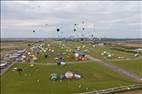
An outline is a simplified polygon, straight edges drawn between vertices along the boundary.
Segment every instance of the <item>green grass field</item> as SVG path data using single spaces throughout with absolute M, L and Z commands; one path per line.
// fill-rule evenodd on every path
M 88 44 L 86 44 L 86 49 L 90 49 L 88 50 L 88 54 L 89 54 L 95 57 L 104 61 L 109 62 L 113 64 L 121 67 L 132 72 L 136 73 L 137 75 L 141 75 L 142 77 L 142 55 L 141 53 L 139 57 L 135 57 L 134 54 L 136 53 L 125 52 L 112 49 L 112 46 L 108 45 L 100 47 L 99 46 L 93 47 L 92 45 Z M 100 54 L 104 51 L 107 51 L 111 53 L 113 55 L 111 56 L 113 57 L 109 58 L 105 56 L 103 56 Z M 117 58 L 120 56 L 121 57 L 125 57 L 122 59 Z M 82 44 L 80 43 L 81 46 L 85 44 Z M 78 46 L 77 42 L 76 45 L 77 46 Z M 75 43 L 74 44 L 75 46 Z
M 38 58 L 38 63 L 55 63 L 55 58 L 58 53 L 62 53 L 63 57 L 64 57 L 64 61 L 69 62 L 70 61 L 74 61 L 73 55 L 72 52 L 69 52 L 65 51 L 71 48 L 67 47 L 62 47 L 62 43 L 59 41 L 46 41 L 45 43 L 45 47 L 48 47 L 49 44 L 51 46 L 49 48 L 55 51 L 53 52 L 48 53 L 49 55 L 47 59 L 45 59 L 44 54 L 45 53 L 40 53 L 39 57 Z
M 2 93 L 0 94 L 66 94 L 79 93 L 89 91 L 106 88 L 118 86 L 123 85 L 133 84 L 136 83 L 124 77 L 119 75 L 120 74 L 115 73 L 110 70 L 98 65 L 93 62 L 91 63 L 66 65 L 66 66 L 59 67 L 55 65 L 50 66 L 36 65 L 34 67 L 30 67 L 30 65 L 28 64 L 18 64 L 14 65 L 11 69 L 1 77 L 1 86 Z M 80 72 L 80 73 L 82 77 L 80 80 L 65 80 L 61 82 L 62 81 L 51 81 L 49 77 L 50 75 L 50 73 L 55 72 L 59 74 L 64 73 L 67 71 Z M 20 74 L 16 71 L 12 71 L 12 69 L 15 67 L 22 68 L 25 70 Z M 39 80 L 39 82 L 36 81 Z M 80 85 L 80 89 L 79 87 Z
M 118 59 L 118 57 L 123 57 L 125 59 L 133 59 L 137 58 L 133 55 L 136 53 L 133 53 L 121 51 L 116 50 L 112 49 L 114 47 L 109 45 L 101 46 L 97 46 L 93 47 L 93 45 L 88 43 L 74 42 L 65 42 L 67 43 L 61 42 L 63 43 L 70 47 L 71 48 L 80 47 L 81 50 L 83 51 L 87 49 L 88 49 L 88 52 L 87 53 L 91 55 L 96 57 L 97 58 L 107 61 L 115 59 Z M 110 58 L 106 56 L 102 56 L 101 53 L 105 52 L 104 51 L 110 52 L 112 55 L 112 57 Z M 84 48 L 81 47 L 85 46 Z M 139 55 L 142 56 L 142 54 Z
M 55 57 L 57 53 L 64 53 L 63 55 L 65 59 L 65 62 L 72 62 L 76 61 L 74 60 L 72 52 L 67 51 L 68 49 L 72 50 L 75 48 L 79 47 L 81 51 L 88 50 L 87 53 L 88 54 L 104 61 L 109 62 L 113 64 L 121 67 L 127 70 L 135 73 L 139 75 L 142 75 L 142 64 L 141 59 L 137 59 L 134 57 L 134 53 L 130 53 L 111 49 L 111 46 L 108 45 L 100 47 L 100 46 L 93 47 L 91 44 L 78 42 L 68 41 L 45 41 L 45 48 L 46 46 L 47 48 L 50 43 L 50 48 L 55 51 L 51 53 L 48 53 L 51 55 L 46 59 L 45 60 L 44 53 L 40 53 L 39 57 L 38 58 L 38 62 L 36 62 L 40 64 L 35 64 L 34 67 L 30 67 L 30 64 L 22 63 L 17 64 L 11 67 L 5 74 L 1 76 L 1 94 L 67 94 L 80 93 L 95 90 L 113 87 L 117 87 L 117 86 L 133 84 L 137 83 L 117 73 L 111 71 L 111 70 L 104 67 L 95 63 L 96 62 L 89 61 L 88 63 L 80 64 L 68 64 L 64 66 L 50 65 L 46 65 L 46 63 L 55 63 Z M 74 80 L 76 79 L 71 80 L 57 81 L 51 81 L 49 77 L 50 77 L 50 73 L 54 72 L 59 74 L 57 75 L 59 75 L 66 72 L 67 71 L 80 72 L 80 73 L 82 77 L 80 80 Z M 107 56 L 102 56 L 101 54 L 103 51 L 107 51 L 113 54 L 114 55 L 110 58 L 105 57 Z M 20 74 L 16 71 L 12 71 L 14 67 L 22 68 L 25 70 Z M 121 56 L 125 57 L 124 60 L 117 58 Z M 125 60 L 126 59 L 135 59 L 137 60 Z M 119 60 L 121 61 L 116 61 Z
M 133 60 L 119 61 L 115 61 L 111 62 L 111 63 L 121 67 L 130 71 L 137 74 L 138 75 L 142 76 L 142 59 L 138 59 L 140 60 Z

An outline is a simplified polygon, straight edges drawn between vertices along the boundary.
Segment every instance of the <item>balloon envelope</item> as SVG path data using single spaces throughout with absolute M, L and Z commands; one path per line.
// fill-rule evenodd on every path
M 69 71 L 65 73 L 65 77 L 68 79 L 72 79 L 73 77 L 73 73 Z
M 61 31 L 59 30 L 61 29 L 57 28 L 57 32 Z

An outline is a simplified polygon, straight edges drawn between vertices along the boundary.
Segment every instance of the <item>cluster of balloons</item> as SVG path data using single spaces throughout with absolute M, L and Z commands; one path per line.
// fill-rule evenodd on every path
M 57 80 L 62 80 L 66 79 L 70 80 L 73 79 L 73 78 L 78 80 L 82 78 L 81 77 L 80 73 L 74 73 L 70 71 L 68 71 L 64 74 L 62 74 L 59 76 L 55 73 L 51 73 L 50 75 L 50 79 L 54 81 Z
M 72 29 L 74 33 L 72 33 L 70 34 L 70 38 L 77 36 L 76 37 L 81 37 L 81 39 L 80 40 L 84 40 L 84 38 L 85 36 L 90 35 L 87 37 L 92 38 L 92 39 L 95 38 L 94 32 L 90 34 L 90 30 L 87 32 L 85 24 L 86 25 L 85 21 L 83 21 L 80 24 L 75 23 L 73 29 Z M 63 34 L 62 30 L 61 30 L 61 24 L 59 25 L 59 24 L 58 25 L 43 24 L 43 25 L 38 25 L 43 27 L 50 27 L 51 26 L 57 27 L 58 26 L 58 28 L 56 28 L 56 31 L 57 32 L 59 37 L 61 36 L 59 36 L 60 35 L 60 33 Z M 78 28 L 77 28 L 79 25 L 81 25 L 82 27 L 81 27 L 81 31 L 86 31 L 86 32 L 82 32 L 80 33 L 80 32 L 77 32 L 78 31 L 79 31 Z M 42 8 L 42 6 L 38 5 L 33 6 L 37 8 Z M 33 33 L 35 33 L 36 32 L 36 30 L 33 30 Z M 95 28 L 95 26 L 92 27 Z M 95 29 L 92 30 L 95 31 Z M 77 33 L 75 33 L 76 31 Z M 72 34 L 74 34 L 72 35 Z M 79 33 L 79 34 L 78 33 Z
M 78 37 L 81 36 L 81 41 L 85 39 L 83 38 L 88 34 L 91 34 L 89 35 L 90 38 L 94 38 L 95 36 L 94 35 L 94 29 L 92 34 L 89 33 L 91 32 L 89 31 L 87 32 L 86 28 L 85 24 L 86 25 L 84 21 L 83 20 L 81 24 L 76 24 L 75 22 L 73 29 L 74 32 L 76 32 L 78 33 L 74 33 L 75 34 L 73 35 Z M 58 34 L 59 36 L 59 33 L 63 33 L 61 29 L 62 24 L 58 25 L 53 25 L 45 24 L 41 26 L 49 27 L 52 26 L 57 27 L 56 30 L 56 31 Z M 81 33 L 78 29 L 78 26 L 82 26 L 81 29 Z M 36 30 L 33 30 L 33 32 L 36 32 Z M 69 35 L 73 34 L 73 33 L 72 33 Z M 86 32 L 84 32 L 85 30 Z M 77 31 L 78 31 L 79 32 L 77 32 Z

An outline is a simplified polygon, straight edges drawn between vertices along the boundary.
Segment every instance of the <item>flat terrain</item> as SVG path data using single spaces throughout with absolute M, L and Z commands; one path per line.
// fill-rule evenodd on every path
M 4 42 L 2 41 L 0 45 L 1 45 L 0 50 L 1 51 L 0 54 L 1 58 L 2 58 L 7 54 L 13 53 L 17 51 L 19 49 L 23 49 L 27 47 L 29 43 L 27 42 L 22 41 L 18 42 L 17 41 L 9 42 Z
M 110 63 L 116 66 L 118 66 L 126 70 L 134 73 L 140 76 L 142 76 L 142 61 L 141 63 L 142 58 L 142 54 L 139 55 L 141 56 L 135 57 L 134 54 L 136 53 L 133 53 L 125 51 L 120 51 L 112 49 L 113 46 L 109 45 L 100 46 L 88 43 L 69 41 L 44 41 L 43 44 L 45 44 L 44 48 L 48 48 L 52 50 L 51 52 L 48 52 L 48 58 L 45 58 L 45 56 L 44 52 L 40 52 L 37 62 L 32 68 L 29 63 L 29 62 L 25 61 L 25 63 L 22 63 L 16 64 L 9 69 L 6 73 L 1 76 L 1 89 L 2 93 L 0 94 L 67 94 L 80 93 L 95 90 L 108 88 L 120 86 L 125 85 L 136 84 L 139 82 L 136 82 L 124 76 L 112 71 L 111 69 L 105 67 L 100 65 L 95 62 L 90 60 L 84 61 L 86 63 L 79 63 L 79 62 L 76 64 L 77 61 L 74 60 L 72 51 L 76 48 L 77 48 L 81 51 L 83 51 L 90 55 L 94 57 L 102 60 L 102 61 Z M 54 72 L 58 74 L 58 76 L 68 71 L 77 72 L 81 74 L 82 78 L 79 80 L 71 79 L 73 80 L 68 80 L 66 79 L 62 81 L 58 80 L 59 81 L 51 81 L 50 78 L 50 74 Z M 55 62 L 55 58 L 58 53 L 62 53 L 64 59 L 67 64 L 64 66 L 57 66 Z M 102 55 L 100 54 L 106 51 L 112 54 L 112 57 L 107 57 L 106 55 Z M 18 68 L 22 68 L 24 72 L 18 73 L 17 71 L 13 71 L 14 67 Z M 122 58 L 117 58 L 119 57 L 124 57 Z M 70 62 L 72 63 L 67 63 Z
M 112 63 L 123 68 L 128 70 L 132 72 L 137 74 L 138 75 L 142 76 L 142 59 L 138 59 L 140 60 L 133 60 L 119 61 L 113 61 Z
M 1 45 L 1 49 L 12 49 L 21 48 L 25 48 L 23 47 L 28 45 L 27 44 L 23 42 L 2 42 Z
M 89 62 L 91 63 L 77 64 L 62 66 L 59 67 L 55 65 L 50 66 L 40 65 L 35 65 L 34 67 L 30 67 L 30 65 L 28 64 L 17 64 L 12 67 L 9 71 L 2 76 L 1 81 L 2 79 L 1 86 L 2 84 L 1 91 L 2 89 L 2 94 L 44 94 L 67 94 L 78 93 L 95 90 L 99 89 L 108 88 L 116 86 L 127 85 L 136 83 L 118 74 L 113 72 L 110 70 L 98 65 L 93 62 Z M 55 81 L 51 81 L 49 77 L 50 77 L 50 73 L 54 72 L 60 74 L 64 73 L 67 71 L 80 72 L 80 73 L 82 77 L 80 80 L 73 80 Z M 25 70 L 20 74 L 16 71 L 12 71 L 14 67 L 22 68 Z

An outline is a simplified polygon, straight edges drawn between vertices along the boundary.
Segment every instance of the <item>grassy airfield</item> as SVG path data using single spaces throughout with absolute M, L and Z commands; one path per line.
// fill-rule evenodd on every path
M 53 65 L 49 66 L 43 65 L 35 65 L 34 67 L 30 67 L 30 65 L 28 64 L 17 64 L 12 67 L 7 73 L 2 76 L 1 80 L 2 82 L 1 81 L 2 88 L 1 86 L 2 94 L 46 94 L 66 94 L 79 93 L 89 91 L 106 88 L 119 86 L 123 85 L 127 85 L 135 83 L 127 78 L 124 77 L 118 74 L 113 72 L 110 70 L 98 65 L 93 62 L 88 62 L 90 63 L 79 64 L 75 64 L 63 66 L 57 67 L 59 66 Z M 55 81 L 51 81 L 49 77 L 50 75 L 50 73 L 54 72 L 60 74 L 64 73 L 70 70 L 74 72 L 81 72 L 79 73 L 83 76 L 82 77 L 80 80 L 74 80 L 76 79 L 71 80 Z M 12 71 L 14 67 L 21 67 L 25 70 L 20 74 L 16 71 Z
M 137 59 L 139 60 L 133 60 L 119 61 L 113 61 L 112 63 L 123 68 L 128 70 L 132 72 L 137 74 L 138 75 L 142 76 L 142 59 Z
M 69 64 L 67 63 L 70 62 L 76 62 L 73 57 L 72 55 L 73 55 L 71 51 L 72 50 L 77 47 L 82 51 L 86 51 L 86 53 L 97 58 L 107 62 L 109 62 L 116 65 L 121 67 L 127 70 L 135 73 L 139 75 L 141 75 L 142 71 L 141 69 L 142 65 L 141 61 L 142 59 L 136 59 L 138 57 L 134 57 L 134 53 L 130 53 L 116 50 L 112 49 L 112 46 L 108 45 L 104 46 L 94 46 L 90 44 L 86 43 L 66 41 L 45 41 L 45 47 L 48 47 L 50 43 L 50 48 L 55 51 L 53 51 L 48 54 L 50 54 L 48 58 L 46 60 L 43 53 L 40 53 L 38 59 L 37 64 L 31 67 L 29 63 L 28 62 L 16 64 L 9 69 L 5 74 L 1 76 L 1 94 L 67 94 L 80 93 L 95 90 L 113 87 L 117 87 L 117 86 L 133 84 L 138 83 L 136 82 L 131 80 L 117 73 L 113 72 L 109 69 L 95 63 L 95 62 L 91 61 L 87 61 L 87 63 Z M 78 72 L 81 74 L 82 78 L 79 80 L 71 79 L 73 80 L 68 80 L 66 79 L 62 81 L 58 80 L 59 81 L 51 81 L 50 78 L 50 73 L 54 72 L 58 74 L 59 75 L 66 72 L 67 71 Z M 52 65 L 48 65 L 48 64 L 53 63 L 55 63 L 55 57 L 57 53 L 63 53 L 64 59 L 67 64 L 63 66 Z M 107 57 L 100 54 L 105 51 L 109 51 L 108 52 L 112 53 L 112 57 Z M 13 71 L 14 67 L 23 68 L 23 72 L 19 74 L 17 71 Z M 119 59 L 118 56 L 124 57 L 123 59 Z M 133 59 L 135 60 L 126 60 L 128 59 Z M 139 57 L 142 57 L 141 53 Z

